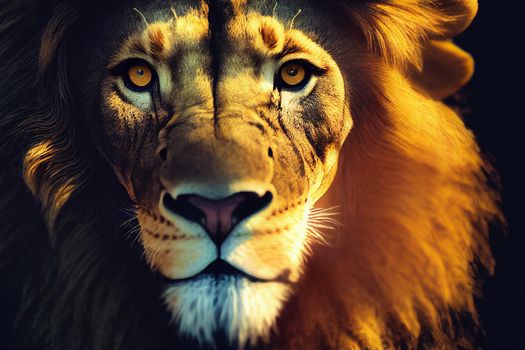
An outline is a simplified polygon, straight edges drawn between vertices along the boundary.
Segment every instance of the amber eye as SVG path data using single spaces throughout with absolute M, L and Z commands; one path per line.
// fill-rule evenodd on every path
M 303 64 L 299 62 L 288 62 L 283 65 L 280 69 L 279 74 L 280 80 L 284 88 L 297 88 L 303 86 L 307 82 L 309 77 L 309 73 Z
M 129 67 L 127 74 L 131 87 L 139 90 L 143 90 L 149 86 L 153 79 L 153 74 L 151 70 L 147 65 L 143 64 L 134 64 Z

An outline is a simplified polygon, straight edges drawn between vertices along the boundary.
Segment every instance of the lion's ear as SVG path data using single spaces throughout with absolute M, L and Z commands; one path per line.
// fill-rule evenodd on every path
M 469 81 L 473 74 L 474 70 L 474 61 L 472 56 L 457 46 L 450 40 L 445 41 L 433 40 L 428 45 L 423 52 L 423 64 L 421 69 L 411 69 L 409 74 L 412 81 L 433 98 L 437 100 L 441 100 L 452 95 L 458 91 Z
M 416 84 L 434 98 L 440 99 L 453 93 L 463 86 L 471 77 L 473 70 L 473 61 L 471 57 L 452 43 L 451 39 L 469 26 L 476 14 L 478 7 L 477 0 L 365 0 L 361 1 L 335 0 L 343 7 L 350 19 L 360 30 L 371 51 L 385 59 L 390 65 L 407 72 Z
M 469 81 L 473 74 L 474 70 L 474 61 L 470 54 L 464 51 L 453 43 L 451 39 L 468 28 L 477 13 L 478 7 L 477 0 L 445 0 L 440 3 L 437 1 L 439 10 L 451 19 L 443 24 L 443 31 L 432 37 L 422 51 L 422 66 L 418 69 L 411 68 L 410 75 L 413 81 L 433 98 L 439 100 L 443 99 L 455 93 Z
M 442 33 L 432 39 L 439 39 L 443 40 L 452 38 L 464 31 L 472 22 L 478 11 L 478 0 L 442 0 L 440 1 L 434 1 L 439 11 L 449 18 L 451 20 L 444 22 Z

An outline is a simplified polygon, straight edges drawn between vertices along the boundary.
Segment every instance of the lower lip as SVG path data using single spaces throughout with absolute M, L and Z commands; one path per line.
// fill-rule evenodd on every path
M 191 277 L 180 279 L 174 279 L 167 277 L 160 273 L 159 274 L 164 283 L 172 285 L 175 284 L 196 281 L 206 279 L 212 279 L 216 281 L 236 279 L 237 280 L 245 279 L 251 282 L 273 282 L 271 281 L 263 280 L 249 275 L 241 272 L 231 273 L 211 273 L 203 271 Z
M 181 279 L 170 279 L 169 277 L 165 277 L 170 284 L 187 281 L 194 281 L 199 280 L 204 278 L 208 279 L 212 279 L 216 281 L 223 280 L 229 280 L 234 279 L 239 280 L 244 279 L 248 280 L 252 282 L 267 282 L 267 281 L 259 279 L 248 274 L 234 267 L 223 260 L 218 259 L 220 260 L 216 260 L 210 264 L 203 270 L 199 273 L 193 276 L 187 278 Z

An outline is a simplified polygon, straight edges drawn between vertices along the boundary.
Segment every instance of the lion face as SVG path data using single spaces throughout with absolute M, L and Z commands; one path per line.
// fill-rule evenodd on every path
M 266 338 L 293 286 L 300 278 L 305 258 L 315 238 L 310 233 L 308 218 L 313 205 L 327 189 L 335 175 L 338 154 L 351 126 L 342 72 L 321 39 L 321 22 L 326 30 L 330 15 L 326 8 L 318 21 L 302 22 L 301 15 L 316 19 L 314 6 L 301 1 L 301 8 L 293 2 L 279 3 L 279 7 L 233 3 L 209 5 L 198 1 L 183 1 L 173 8 L 150 5 L 136 11 L 130 7 L 118 10 L 119 15 L 107 16 L 115 31 L 127 34 L 104 46 L 107 56 L 94 55 L 99 43 L 88 49 L 87 69 L 100 71 L 96 96 L 88 105 L 92 112 L 88 125 L 98 125 L 90 130 L 95 142 L 136 204 L 141 240 L 148 263 L 166 278 L 165 302 L 175 317 L 181 333 L 190 335 L 204 342 L 212 342 L 216 331 L 224 331 L 230 340 L 242 344 Z

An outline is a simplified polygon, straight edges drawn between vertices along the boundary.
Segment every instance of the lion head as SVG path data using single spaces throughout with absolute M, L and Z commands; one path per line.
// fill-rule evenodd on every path
M 69 0 L 47 4 L 15 0 L 1 14 L 8 24 L 0 30 L 4 80 L 1 101 L 2 175 L 1 228 L 0 270 L 11 283 L 5 290 L 16 300 L 19 328 L 33 331 L 28 344 L 45 344 L 51 348 L 166 348 L 170 346 L 235 347 L 376 349 L 453 346 L 465 343 L 464 335 L 452 327 L 459 314 L 476 320 L 473 296 L 476 291 L 474 266 L 493 267 L 487 243 L 487 223 L 498 215 L 496 194 L 487 186 L 487 169 L 474 138 L 455 112 L 440 101 L 465 85 L 472 73 L 472 58 L 448 40 L 468 26 L 477 9 L 476 1 L 377 0 L 357 1 L 202 1 L 198 0 L 85 3 Z

